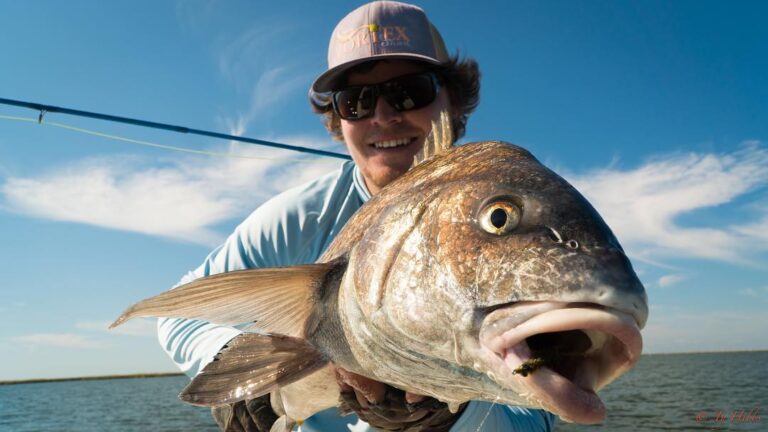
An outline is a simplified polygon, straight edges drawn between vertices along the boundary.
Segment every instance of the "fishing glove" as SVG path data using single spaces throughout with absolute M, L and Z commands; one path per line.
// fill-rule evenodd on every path
M 211 408 L 213 417 L 222 432 L 268 432 L 273 424 L 278 418 L 277 414 L 273 410 L 270 401 L 270 395 L 268 394 L 257 398 L 241 401 L 229 405 L 215 406 Z
M 464 403 L 456 413 L 451 413 L 447 405 L 433 398 L 427 398 L 412 405 L 405 400 L 405 392 L 387 385 L 384 400 L 376 404 L 360 405 L 354 391 L 342 391 L 339 409 L 342 415 L 354 413 L 362 420 L 377 429 L 385 431 L 420 432 L 447 432 L 458 419 L 466 406 Z M 268 432 L 278 417 L 272 407 L 269 394 L 257 398 L 211 408 L 213 417 L 222 432 Z
M 462 404 L 456 413 L 451 413 L 446 404 L 430 397 L 414 404 L 407 403 L 405 399 L 405 392 L 388 385 L 383 402 L 375 404 L 368 404 L 365 408 L 359 403 L 354 391 L 342 391 L 340 409 L 343 416 L 354 412 L 362 420 L 377 429 L 385 431 L 423 432 L 447 432 L 460 416 L 467 404 Z

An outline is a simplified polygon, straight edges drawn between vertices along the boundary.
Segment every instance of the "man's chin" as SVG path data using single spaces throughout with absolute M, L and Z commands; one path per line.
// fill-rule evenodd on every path
M 366 185 L 371 193 L 374 194 L 404 174 L 410 168 L 410 164 L 404 167 L 400 166 L 396 167 L 389 166 L 383 167 L 377 167 L 372 170 L 369 175 L 365 176 Z

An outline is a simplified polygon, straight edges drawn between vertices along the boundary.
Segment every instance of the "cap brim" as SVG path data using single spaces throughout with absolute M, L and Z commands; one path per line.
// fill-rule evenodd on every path
M 391 53 L 374 55 L 344 63 L 330 69 L 318 77 L 314 82 L 311 87 L 313 91 L 318 93 L 327 92 L 334 90 L 334 85 L 345 72 L 356 65 L 372 61 L 385 59 L 390 60 L 414 60 L 434 65 L 441 65 L 441 62 L 432 57 L 417 54 Z

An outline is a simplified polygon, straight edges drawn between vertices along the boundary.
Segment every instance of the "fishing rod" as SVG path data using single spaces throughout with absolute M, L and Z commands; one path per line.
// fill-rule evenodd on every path
M 46 113 L 58 113 L 109 121 L 188 134 L 192 134 L 265 146 L 347 160 L 352 160 L 349 155 L 322 150 L 285 144 L 241 136 L 237 136 L 215 132 L 149 121 L 80 110 L 44 104 L 0 98 L 0 104 L 29 108 L 39 112 L 38 123 L 40 123 Z

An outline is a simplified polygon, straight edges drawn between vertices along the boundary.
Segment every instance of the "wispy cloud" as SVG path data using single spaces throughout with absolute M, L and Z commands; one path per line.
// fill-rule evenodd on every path
M 231 134 L 238 135 L 244 134 L 252 123 L 264 120 L 264 124 L 290 101 L 305 99 L 308 87 L 317 71 L 308 71 L 306 65 L 306 59 L 314 53 L 307 52 L 307 48 L 301 43 L 286 45 L 285 40 L 297 40 L 296 36 L 302 34 L 300 24 L 294 20 L 287 21 L 283 18 L 261 17 L 260 21 L 269 21 L 270 31 L 264 31 L 264 22 L 256 22 L 249 28 L 241 31 L 234 36 L 221 37 L 216 47 L 218 69 L 222 77 L 233 86 L 237 93 L 245 97 L 243 106 L 233 114 L 225 114 L 220 120 L 229 130 Z
M 753 243 L 768 244 L 768 215 L 757 221 L 743 225 L 730 227 L 732 230 L 750 239 Z M 765 213 L 768 214 L 768 210 L 768 209 L 764 209 Z
M 31 178 L 9 177 L 0 190 L 6 198 L 6 206 L 13 211 L 50 219 L 76 222 L 173 238 L 209 245 L 219 243 L 224 235 L 213 230 L 213 226 L 228 219 L 242 216 L 260 202 L 280 191 L 309 180 L 338 166 L 338 161 L 320 158 L 310 161 L 294 153 L 283 152 L 278 154 L 287 160 L 258 162 L 234 159 L 201 161 L 193 158 L 172 161 L 159 167 L 149 161 L 118 157 L 91 159 Z M 244 28 L 226 27 L 215 36 L 210 47 L 218 73 L 240 98 L 241 106 L 217 117 L 217 121 L 232 135 L 243 135 L 256 123 L 265 123 L 259 134 L 264 139 L 303 146 L 329 149 L 330 138 L 317 139 L 300 136 L 268 137 L 268 120 L 290 101 L 304 97 L 314 74 L 306 68 L 307 45 L 299 42 L 287 46 L 283 41 L 296 39 L 294 35 L 302 32 L 301 23 L 260 12 Z M 216 0 L 195 0 L 176 3 L 177 22 L 184 28 L 192 32 L 205 31 L 221 11 L 229 7 Z M 249 155 L 265 155 L 252 147 L 232 141 L 224 151 Z M 298 164 L 289 159 L 305 159 Z
M 768 300 L 768 286 L 765 286 L 761 288 L 747 288 L 739 290 L 739 294 L 750 297 L 760 299 Z
M 9 302 L 0 300 L 0 312 L 3 312 L 18 309 L 24 308 L 28 306 L 28 303 L 24 301 L 11 301 Z
M 308 39 L 305 35 L 317 32 L 310 24 L 280 11 L 273 11 L 262 8 L 243 8 L 231 2 L 216 0 L 179 0 L 176 4 L 177 23 L 188 32 L 204 34 L 204 40 L 212 41 L 208 47 L 212 54 L 213 66 L 224 83 L 223 89 L 231 89 L 236 96 L 236 103 L 227 103 L 226 111 L 217 113 L 216 119 L 221 127 L 226 128 L 230 134 L 242 135 L 254 124 L 259 125 L 259 136 L 269 129 L 274 118 L 288 103 L 305 100 L 310 83 L 321 71 L 308 68 L 308 64 L 323 65 L 324 54 L 316 49 L 315 40 Z M 221 21 L 235 13 L 241 19 L 229 26 L 217 26 Z M 304 103 L 302 108 L 308 109 L 308 104 Z
M 211 227 L 233 217 L 241 217 L 271 195 L 338 167 L 339 161 L 319 158 L 310 161 L 294 153 L 282 152 L 283 161 L 259 161 L 235 159 L 202 160 L 195 158 L 172 160 L 163 165 L 134 157 L 90 158 L 37 175 L 24 177 L 8 175 L 0 188 L 5 208 L 11 211 L 47 219 L 74 222 L 171 238 L 208 245 L 218 244 L 224 236 Z M 313 75 L 297 59 L 304 58 L 302 44 L 293 44 L 287 48 L 283 42 L 300 30 L 293 21 L 281 25 L 270 25 L 270 32 L 265 32 L 262 25 L 255 23 L 246 30 L 220 35 L 213 49 L 219 72 L 243 98 L 243 107 L 218 118 L 231 134 L 244 135 L 253 124 L 269 118 L 289 101 L 304 96 Z M 270 138 L 264 135 L 265 139 L 316 148 L 329 148 L 330 138 L 315 139 L 299 136 Z M 177 14 L 181 23 L 208 18 L 192 13 L 187 4 L 177 4 Z M 240 154 L 265 156 L 252 147 L 230 141 L 227 151 Z M 212 1 L 201 6 L 213 8 Z
M 216 8 L 221 6 L 221 0 L 176 0 L 176 12 L 177 20 L 180 26 L 185 29 L 190 30 L 196 29 L 212 19 L 215 19 Z
M 104 347 L 101 343 L 86 336 L 70 333 L 37 333 L 13 337 L 12 336 L 11 341 L 32 347 L 44 346 L 62 348 L 90 349 Z
M 768 218 L 762 215 L 756 220 L 736 225 L 690 226 L 679 221 L 679 217 L 697 210 L 728 204 L 749 193 L 768 186 L 768 151 L 757 142 L 746 142 L 740 150 L 727 154 L 711 154 L 692 153 L 658 157 L 637 168 L 625 170 L 610 168 L 578 175 L 569 176 L 569 180 L 593 203 L 619 237 L 631 256 L 651 261 L 658 256 L 701 258 L 745 263 L 750 262 L 754 252 L 768 250 L 768 242 L 758 240 L 767 236 Z
M 682 275 L 678 274 L 672 274 L 666 275 L 660 277 L 657 282 L 658 286 L 663 287 L 667 287 L 678 284 L 686 279 L 686 277 Z
M 262 71 L 269 68 L 267 65 L 286 62 L 288 51 L 295 50 L 283 42 L 290 39 L 296 29 L 294 25 L 276 25 L 266 32 L 257 22 L 250 28 L 242 31 L 233 37 L 225 36 L 220 39 L 216 48 L 218 69 L 222 76 L 234 83 L 240 91 L 249 88 L 254 72 Z
M 305 93 L 308 80 L 308 76 L 296 73 L 286 66 L 278 66 L 266 70 L 261 73 L 253 85 L 247 107 L 236 115 L 234 119 L 229 117 L 224 118 L 224 122 L 232 135 L 244 135 L 250 124 L 260 117 L 263 113 L 276 111 L 285 101 L 294 99 L 300 90 Z
M 45 219 L 74 222 L 183 240 L 189 242 L 213 245 L 221 241 L 224 234 L 215 231 L 213 227 L 218 223 L 247 214 L 260 202 L 278 192 L 312 179 L 320 173 L 332 171 L 341 161 L 327 158 L 304 158 L 293 153 L 282 152 L 283 159 L 265 161 L 248 159 L 191 157 L 171 160 L 164 164 L 134 157 L 91 158 L 32 177 L 10 177 L 0 187 L 6 209 L 15 212 Z M 329 142 L 296 136 L 287 138 L 286 142 L 318 148 L 327 148 Z M 251 146 L 231 145 L 232 153 L 264 156 Z
M 75 328 L 82 330 L 104 333 L 112 335 L 119 335 L 145 337 L 155 337 L 157 332 L 155 319 L 134 319 L 114 329 L 108 329 L 111 322 L 107 320 L 101 321 L 79 321 L 75 323 Z
M 144 337 L 156 337 L 156 319 L 138 319 L 129 322 L 115 329 L 109 330 L 110 321 L 85 320 L 77 321 L 73 327 L 82 332 L 46 333 L 37 333 L 17 336 L 9 338 L 11 342 L 27 346 L 31 348 L 44 347 L 83 349 L 97 349 L 104 348 L 110 345 L 106 338 L 117 336 Z
M 113 157 L 89 159 L 32 177 L 10 177 L 0 187 L 7 208 L 16 212 L 49 219 L 75 222 L 172 238 L 209 245 L 218 243 L 225 234 L 214 231 L 215 224 L 234 218 L 242 217 L 260 202 L 280 191 L 338 167 L 338 161 L 320 158 L 307 162 L 297 163 L 291 160 L 259 161 L 238 159 L 182 158 L 160 165 L 136 158 Z M 681 222 L 680 217 L 696 210 L 726 204 L 768 185 L 768 151 L 756 143 L 748 143 L 741 150 L 728 154 L 687 154 L 656 158 L 638 168 L 623 170 L 614 167 L 587 173 L 567 176 L 590 200 L 601 213 L 633 257 L 648 260 L 658 256 L 714 259 L 735 262 L 749 262 L 752 257 L 767 250 L 768 216 L 762 215 L 739 224 L 711 226 L 689 226 Z M 295 136 L 275 138 L 280 141 L 319 148 L 328 148 L 329 140 Z M 228 147 L 233 153 L 259 155 L 251 146 L 232 144 Z M 668 286 L 680 281 L 680 276 L 669 275 L 658 279 L 659 286 Z M 283 153 L 286 158 L 301 158 L 291 153 Z

